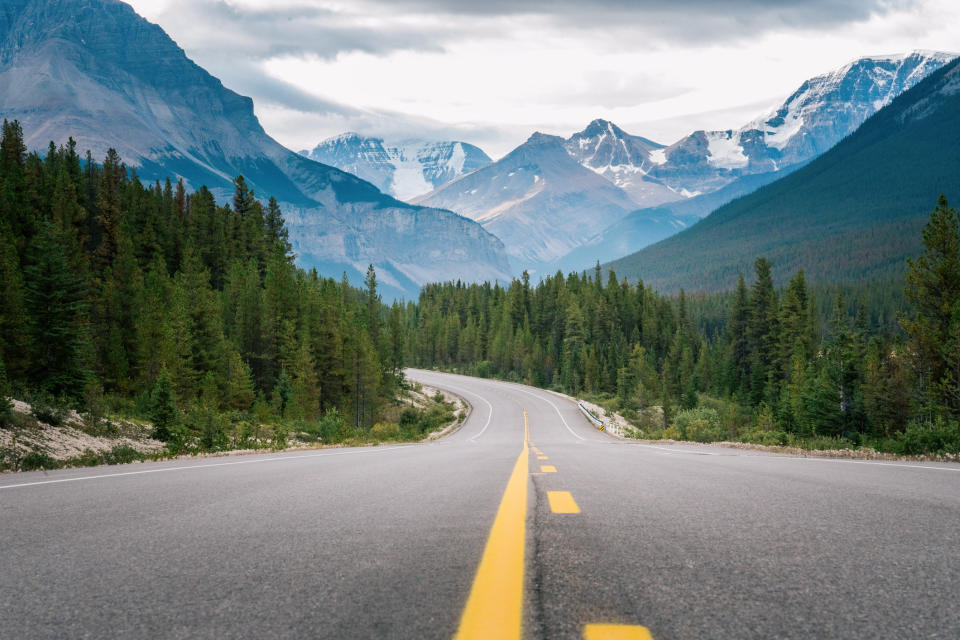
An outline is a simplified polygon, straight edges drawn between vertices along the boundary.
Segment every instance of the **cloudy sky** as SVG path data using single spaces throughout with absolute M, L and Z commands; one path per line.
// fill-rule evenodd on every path
M 668 144 L 696 128 L 734 129 L 775 106 L 805 79 L 840 66 L 857 57 L 922 49 L 960 51 L 960 3 L 955 0 L 600 0 L 588 3 L 570 0 L 128 0 L 140 14 L 162 26 L 196 62 L 223 80 L 225 85 L 254 99 L 258 116 L 269 133 L 295 151 L 347 130 L 396 140 L 408 137 L 459 139 L 478 144 L 494 157 L 505 154 L 536 130 L 567 136 L 597 117 L 608 118 L 631 132 Z

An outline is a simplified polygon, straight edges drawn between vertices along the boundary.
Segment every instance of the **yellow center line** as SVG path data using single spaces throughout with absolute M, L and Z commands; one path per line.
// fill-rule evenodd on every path
M 553 473 L 557 471 L 556 467 L 553 465 L 541 465 L 540 470 L 543 473 Z
M 538 461 L 539 460 L 547 460 L 548 458 L 548 457 L 544 455 L 541 455 L 537 456 Z
M 523 449 L 515 464 L 500 504 L 455 637 L 458 640 L 471 640 L 520 639 L 522 635 L 522 621 L 525 533 L 529 468 L 528 423 L 527 414 L 524 410 L 524 438 Z

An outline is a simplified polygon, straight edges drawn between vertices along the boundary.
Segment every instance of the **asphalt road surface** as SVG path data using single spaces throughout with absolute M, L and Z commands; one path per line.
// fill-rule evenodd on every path
M 458 393 L 474 407 L 461 429 L 434 443 L 200 459 L 0 476 L 0 638 L 284 638 L 644 638 L 960 638 L 960 464 L 862 462 L 794 457 L 706 446 L 650 445 L 616 439 L 591 427 L 570 400 L 520 385 L 412 370 L 409 377 Z

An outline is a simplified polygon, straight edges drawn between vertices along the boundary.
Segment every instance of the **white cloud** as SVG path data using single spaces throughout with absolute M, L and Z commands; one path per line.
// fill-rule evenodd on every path
M 737 128 L 791 92 L 804 80 L 864 55 L 899 52 L 918 48 L 953 50 L 960 27 L 960 5 L 952 0 L 769 3 L 746 0 L 715 9 L 718 3 L 608 0 L 590 5 L 570 2 L 466 3 L 449 0 L 397 0 L 393 3 L 242 0 L 132 0 L 139 12 L 164 27 L 189 55 L 232 88 L 253 97 L 265 129 L 291 148 L 311 147 L 322 138 L 347 130 L 390 137 L 455 135 L 484 147 L 493 157 L 505 153 L 535 130 L 568 135 L 596 117 L 612 119 L 633 133 L 668 143 L 696 128 Z

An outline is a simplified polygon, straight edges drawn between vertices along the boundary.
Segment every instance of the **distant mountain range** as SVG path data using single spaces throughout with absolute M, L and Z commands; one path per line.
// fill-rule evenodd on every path
M 291 238 L 302 267 L 318 266 L 324 274 L 339 277 L 345 270 L 357 284 L 369 262 L 377 266 L 387 294 L 417 296 L 420 283 L 450 279 L 479 280 L 508 278 L 509 263 L 500 241 L 471 221 L 449 212 L 411 206 L 380 192 L 375 186 L 344 171 L 307 159 L 283 147 L 265 133 L 254 114 L 252 101 L 225 88 L 220 81 L 192 62 L 161 28 L 141 18 L 127 5 L 117 0 L 6 0 L 0 6 L 0 117 L 21 120 L 29 148 L 44 151 L 50 140 L 63 144 L 73 135 L 80 150 L 90 149 L 99 161 L 112 146 L 143 179 L 183 178 L 193 188 L 206 185 L 223 200 L 232 192 L 232 178 L 242 173 L 260 197 L 275 196 L 287 212 Z
M 516 269 L 529 268 L 540 271 L 578 270 L 622 256 L 683 230 L 718 207 L 795 171 L 853 132 L 866 118 L 953 58 L 952 54 L 919 51 L 901 55 L 863 58 L 805 82 L 778 109 L 737 129 L 721 131 L 697 131 L 668 146 L 628 133 L 609 121 L 597 120 L 567 139 L 537 134 L 508 156 L 415 200 L 419 204 L 448 208 L 478 221 L 503 239 Z M 577 164 L 561 161 L 555 154 L 559 144 Z M 552 167 L 549 177 L 539 170 L 542 183 L 531 180 L 543 163 Z M 581 169 L 587 169 L 607 182 L 589 180 Z
M 625 191 L 598 173 L 585 167 L 567 152 L 565 139 L 536 132 L 523 144 L 498 161 L 451 182 L 415 202 L 421 204 L 453 210 L 477 221 L 504 241 L 515 270 L 529 269 L 535 272 L 550 271 L 559 259 L 581 244 L 583 238 L 596 234 L 635 208 L 635 204 Z
M 356 133 L 346 133 L 325 140 L 311 150 L 301 150 L 300 154 L 313 160 L 344 170 L 372 183 L 382 191 L 402 200 L 408 200 L 427 193 L 460 176 L 473 171 L 489 163 L 491 159 L 479 147 L 460 141 L 432 141 L 414 140 L 387 145 L 382 138 L 364 137 Z
M 716 291 L 734 287 L 739 272 L 749 274 L 756 257 L 765 256 L 772 262 L 776 279 L 783 282 L 800 267 L 805 269 L 809 279 L 828 283 L 860 279 L 903 276 L 906 257 L 918 255 L 922 248 L 920 232 L 940 193 L 960 200 L 960 61 L 954 61 L 925 78 L 880 110 L 836 146 L 788 176 L 724 206 L 685 231 L 610 264 L 620 277 L 639 278 L 661 291 L 674 292 L 683 287 L 690 291 Z

